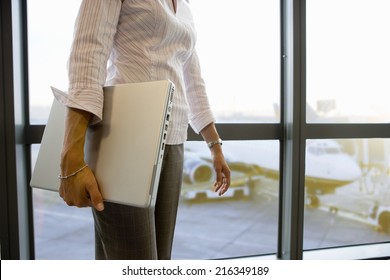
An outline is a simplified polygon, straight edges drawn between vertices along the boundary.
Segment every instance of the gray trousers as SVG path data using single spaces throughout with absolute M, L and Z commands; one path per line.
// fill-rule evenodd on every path
M 95 257 L 97 260 L 108 259 L 112 260 L 135 259 L 141 260 L 154 259 L 170 259 L 177 212 L 182 181 L 183 165 L 183 145 L 167 145 L 165 149 L 164 157 L 156 203 L 155 208 L 139 208 L 111 203 L 105 201 L 105 210 L 101 212 L 93 210 L 93 214 L 95 225 Z

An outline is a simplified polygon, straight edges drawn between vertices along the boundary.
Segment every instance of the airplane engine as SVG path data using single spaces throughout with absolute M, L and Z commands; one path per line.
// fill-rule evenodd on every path
M 386 210 L 388 211 L 385 211 L 381 212 L 378 218 L 378 224 L 380 225 L 382 230 L 388 234 L 390 234 L 390 211 Z
M 207 162 L 197 158 L 188 158 L 184 160 L 184 166 L 183 179 L 185 183 L 191 184 L 204 183 L 212 181 L 214 178 L 214 174 L 212 165 Z
M 390 206 L 386 206 L 375 204 L 370 208 L 369 215 L 369 219 L 373 224 L 377 225 L 381 226 L 380 227 L 385 233 L 390 234 Z

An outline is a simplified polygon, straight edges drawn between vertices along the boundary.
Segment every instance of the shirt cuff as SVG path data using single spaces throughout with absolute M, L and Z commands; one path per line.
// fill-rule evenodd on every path
M 216 120 L 214 116 L 211 112 L 202 112 L 204 113 L 200 113 L 192 118 L 191 117 L 190 124 L 195 133 L 199 134 L 201 130 L 211 123 L 215 123 Z
M 89 112 L 93 114 L 90 124 L 94 124 L 100 122 L 103 117 L 103 95 L 99 93 L 94 90 L 85 89 L 76 91 L 69 94 L 54 87 L 51 87 L 54 97 L 62 104 L 67 107 L 72 108 L 83 110 Z

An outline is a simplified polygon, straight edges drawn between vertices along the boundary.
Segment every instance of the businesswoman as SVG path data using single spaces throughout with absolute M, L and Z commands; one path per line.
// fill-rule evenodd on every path
M 57 99 L 67 107 L 64 143 L 61 158 L 60 195 L 68 205 L 80 207 L 92 206 L 95 225 L 95 259 L 170 259 L 182 177 L 183 161 L 183 144 L 186 140 L 188 123 L 196 133 L 200 133 L 209 147 L 216 174 L 214 190 L 222 196 L 230 186 L 230 170 L 224 158 L 220 139 L 214 124 L 215 120 L 210 108 L 195 49 L 196 35 L 194 24 L 188 0 L 82 0 L 75 26 L 74 37 L 68 64 L 69 86 L 67 93 L 55 93 Z M 85 163 L 83 151 L 87 126 L 100 121 L 103 117 L 103 86 L 127 83 L 160 80 L 169 79 L 175 83 L 175 91 L 166 147 L 157 198 L 155 207 L 145 209 L 104 202 L 93 173 Z

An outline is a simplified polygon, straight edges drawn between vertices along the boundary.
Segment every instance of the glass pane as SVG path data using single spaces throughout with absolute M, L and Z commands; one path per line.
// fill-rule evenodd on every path
M 342 139 L 336 140 L 326 139 L 324 140 L 308 140 L 306 152 L 306 199 L 304 237 L 304 249 L 310 249 L 390 241 L 390 187 L 389 172 L 390 139 Z
M 30 119 L 32 124 L 41 124 L 46 123 L 53 99 L 53 95 L 50 89 L 51 85 L 63 90 L 67 90 L 68 86 L 67 71 L 67 62 L 70 49 L 70 45 L 72 40 L 74 23 L 81 0 L 52 1 L 53 0 L 28 0 L 28 40 L 29 74 Z M 51 11 L 61 11 L 60 15 L 56 12 Z
M 197 30 L 197 49 L 212 108 L 215 113 L 218 122 L 279 122 L 279 116 L 274 109 L 279 107 L 280 91 L 280 1 L 272 0 L 241 0 L 238 6 L 237 1 L 229 0 L 199 0 L 190 2 L 195 18 Z
M 224 196 L 220 197 L 210 190 L 215 179 L 211 174 L 210 152 L 203 142 L 186 142 L 183 188 L 179 208 L 174 242 L 173 255 L 174 259 L 203 259 L 226 258 L 273 253 L 277 251 L 278 206 L 279 180 L 279 145 L 278 141 L 224 141 L 224 147 L 225 155 L 232 171 L 232 185 L 229 190 Z
M 241 6 L 242 12 L 237 14 L 237 2 L 223 0 L 209 1 L 201 0 L 191 2 L 198 29 L 198 52 L 201 59 L 203 74 L 207 84 L 211 104 L 219 122 L 278 122 L 280 74 L 280 20 L 279 1 L 271 0 L 264 1 L 248 0 L 243 1 Z M 254 143 L 244 142 L 240 154 L 234 152 L 233 156 L 241 158 L 232 160 L 236 169 L 235 185 L 231 191 L 233 198 L 223 198 L 201 199 L 202 194 L 194 198 L 188 197 L 191 193 L 187 188 L 192 179 L 187 176 L 184 183 L 182 202 L 180 206 L 174 256 L 178 258 L 202 258 L 276 252 L 277 226 L 277 205 L 278 183 L 275 170 L 262 167 L 252 170 L 258 161 L 250 159 L 247 163 L 242 156 L 245 152 L 251 156 Z M 28 1 L 28 21 L 30 116 L 31 124 L 42 124 L 46 122 L 53 98 L 50 85 L 66 90 L 68 81 L 66 68 L 72 36 L 74 23 L 81 0 L 56 1 L 44 0 Z M 56 193 L 34 190 L 33 194 L 36 253 L 38 259 L 93 259 L 93 222 L 89 209 L 79 209 L 66 206 Z M 247 228 L 240 229 L 248 239 L 235 237 L 232 232 L 217 244 L 208 243 L 201 246 L 212 247 L 205 255 L 195 251 L 187 250 L 188 242 L 183 242 L 185 235 L 186 215 L 195 218 L 192 211 L 196 208 L 208 212 L 219 205 L 225 209 L 229 209 L 233 206 L 235 211 L 252 215 L 242 225 Z M 198 233 L 206 236 L 207 224 L 214 221 L 210 220 L 204 225 L 199 225 Z M 32 152 L 32 165 L 33 167 L 39 146 L 35 145 Z M 278 158 L 278 142 L 272 142 L 273 150 L 276 154 L 271 159 Z M 229 216 L 225 216 L 225 225 L 235 228 Z M 260 242 L 254 246 L 255 241 L 262 235 L 267 238 Z M 61 16 L 48 12 L 61 10 Z M 268 230 L 263 229 L 266 221 Z M 271 161 L 273 168 L 278 165 Z M 221 13 L 222 4 L 225 12 Z M 192 193 L 199 193 L 196 188 Z M 260 149 L 259 154 L 266 152 Z M 259 155 L 258 160 L 264 159 Z M 242 219 L 236 215 L 235 219 Z
M 51 259 L 59 259 L 64 260 L 69 259 L 82 260 L 84 259 L 89 260 L 94 259 L 94 236 L 92 212 L 89 208 L 79 208 L 67 206 L 59 196 L 57 192 L 45 191 L 46 190 L 33 189 L 34 236 L 35 240 L 35 255 L 36 259 L 50 260 Z M 39 145 L 32 145 L 32 166 L 34 167 L 39 149 Z
M 357 123 L 384 122 L 390 121 L 390 112 L 385 101 L 390 91 L 390 84 L 388 83 L 390 58 L 387 54 L 390 47 L 390 36 L 388 36 L 390 1 L 383 0 L 309 0 L 305 2 L 307 7 L 307 96 L 309 108 L 307 115 L 308 122 Z
M 203 142 L 190 142 L 186 143 L 184 177 L 173 248 L 173 259 L 201 259 L 224 258 L 275 253 L 277 248 L 278 204 L 279 183 L 278 179 L 279 169 L 279 146 L 278 141 L 225 141 L 224 148 L 232 173 L 232 185 L 229 191 L 222 197 L 218 197 L 211 190 L 214 178 L 211 172 L 210 157 L 209 151 Z M 33 195 L 36 259 L 94 259 L 94 249 L 93 220 L 90 209 L 81 209 L 67 206 L 58 195 L 58 193 L 34 189 Z M 40 145 L 33 145 L 32 154 L 32 160 L 34 165 Z
M 271 0 L 264 1 L 250 0 L 242 1 L 240 8 L 243 12 L 237 12 L 237 5 L 235 1 L 218 0 L 212 1 L 201 0 L 190 2 L 196 22 L 198 37 L 197 48 L 212 107 L 219 122 L 279 122 L 278 112 L 280 93 L 280 16 L 279 1 Z M 67 86 L 67 76 L 66 67 L 73 31 L 74 22 L 81 0 L 61 1 L 37 0 L 28 2 L 29 66 L 31 123 L 46 123 L 51 103 L 53 99 L 50 86 L 54 86 L 66 90 Z M 60 21 L 57 14 L 45 12 L 52 10 L 61 10 L 62 15 Z M 224 12 L 220 13 L 222 5 Z M 218 13 L 218 20 L 214 17 Z

